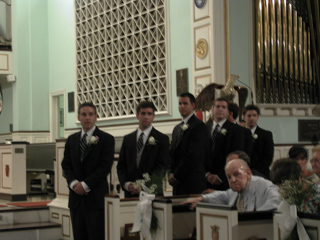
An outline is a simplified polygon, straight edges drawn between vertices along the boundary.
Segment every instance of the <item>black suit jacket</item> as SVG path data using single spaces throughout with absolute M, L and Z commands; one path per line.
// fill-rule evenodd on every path
M 74 209 L 80 205 L 80 201 L 85 200 L 85 206 L 89 209 L 104 209 L 104 197 L 108 190 L 107 176 L 110 172 L 114 158 L 114 137 L 100 130 L 99 130 L 97 126 L 92 136 L 96 136 L 99 138 L 98 142 L 87 147 L 82 162 L 80 159 L 80 145 L 81 131 L 69 136 L 65 145 L 64 157 L 61 165 L 65 175 L 69 187 L 72 180 L 84 181 L 91 190 L 87 195 L 79 195 L 70 189 L 69 194 L 69 208 Z
M 261 173 L 268 178 L 269 178 L 270 174 L 270 170 L 269 168 L 273 160 L 274 152 L 274 147 L 273 136 L 271 132 L 263 129 L 258 126 L 257 127 L 254 134 L 258 135 L 257 136 L 257 140 L 252 137 L 253 144 L 253 148 L 251 156 L 251 169 L 255 169 Z
M 174 128 L 172 136 L 172 145 L 170 150 L 171 164 L 169 173 L 173 173 L 175 179 L 179 182 L 173 188 L 173 195 L 194 194 L 201 193 L 206 187 L 204 163 L 206 158 L 210 156 L 209 149 L 209 136 L 204 123 L 193 115 L 188 122 L 188 128 L 183 133 L 182 138 L 178 139 L 178 132 L 182 125 L 178 125 Z
M 148 140 L 152 136 L 156 140 L 156 144 L 154 145 L 149 144 L 147 139 L 147 141 L 144 147 L 140 161 L 139 167 L 137 167 L 136 158 L 137 154 L 137 150 L 136 146 L 137 142 L 137 130 L 129 134 L 124 137 L 119 157 L 117 168 L 118 177 L 122 188 L 126 182 L 133 182 L 139 179 L 143 179 L 142 173 L 149 173 L 152 177 L 152 173 L 165 169 L 169 159 L 169 137 L 154 128 L 153 127 L 148 137 Z M 136 195 L 131 195 L 131 193 L 127 191 L 123 188 L 125 192 L 125 197 L 139 197 Z
M 226 161 L 228 154 L 234 151 L 240 150 L 246 152 L 250 157 L 250 152 L 252 148 L 251 134 L 250 130 L 230 122 L 228 120 L 221 126 L 220 130 L 225 129 L 227 134 L 223 135 L 221 132 L 217 140 L 214 149 L 212 149 L 212 142 L 210 141 L 211 156 L 206 163 L 206 171 L 217 175 L 224 182 L 220 185 L 214 185 L 208 184 L 208 187 L 220 190 L 225 190 L 229 188 L 228 182 L 225 173 L 224 169 Z M 207 131 L 211 136 L 212 127 L 213 123 L 209 123 L 211 124 L 207 124 Z

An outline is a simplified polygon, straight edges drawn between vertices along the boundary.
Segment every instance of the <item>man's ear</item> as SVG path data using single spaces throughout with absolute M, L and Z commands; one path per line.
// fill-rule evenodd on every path
M 252 172 L 250 168 L 248 168 L 247 171 L 247 175 L 251 177 L 252 176 Z

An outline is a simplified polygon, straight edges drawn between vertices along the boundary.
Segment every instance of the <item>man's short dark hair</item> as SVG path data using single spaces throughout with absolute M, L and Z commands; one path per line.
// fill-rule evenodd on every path
M 153 111 L 154 112 L 156 111 L 156 107 L 155 106 L 152 102 L 148 101 L 142 101 L 144 102 L 140 102 L 137 107 L 136 109 L 136 113 L 139 114 L 140 110 L 143 108 L 151 108 Z
M 234 155 L 238 155 L 238 158 L 244 160 L 248 165 L 249 167 L 250 165 L 250 158 L 247 153 L 246 153 L 243 151 L 234 151 L 230 153 L 229 153 L 227 157 L 227 158 L 231 155 L 236 154 Z
M 298 163 L 294 160 L 289 158 L 284 158 L 282 159 L 276 160 L 273 164 L 270 173 L 270 177 L 271 181 L 275 184 L 280 184 L 284 182 L 286 180 L 299 180 L 299 179 L 301 172 L 301 168 Z
M 252 110 L 256 111 L 259 117 L 260 113 L 260 109 L 255 105 L 247 105 L 243 110 L 243 115 L 245 115 L 247 111 Z
M 94 108 L 95 114 L 97 114 L 96 107 L 92 102 L 85 102 L 81 104 L 78 108 L 78 115 L 80 115 L 80 112 L 81 108 L 86 107 L 90 107 Z
M 221 101 L 225 101 L 227 104 L 228 110 L 229 108 L 229 103 L 230 103 L 228 99 L 223 97 L 221 97 L 216 99 L 215 99 L 213 103 L 213 108 L 215 106 L 216 102 Z
M 303 155 L 304 158 L 308 159 L 308 153 L 306 149 L 304 147 L 295 145 L 293 146 L 292 146 L 289 150 L 288 154 L 290 159 L 296 159 L 299 155 Z
M 190 100 L 190 102 L 195 104 L 196 100 L 193 94 L 192 94 L 188 92 L 185 92 L 179 95 L 181 96 L 178 97 L 188 97 Z
M 238 116 L 239 111 L 239 107 L 236 103 L 230 102 L 229 101 L 228 108 L 229 112 L 231 112 L 234 114 L 232 115 L 235 120 Z

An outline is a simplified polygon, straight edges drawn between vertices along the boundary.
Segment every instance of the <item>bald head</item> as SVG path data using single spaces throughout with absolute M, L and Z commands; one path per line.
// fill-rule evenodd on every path
M 248 165 L 244 160 L 239 159 L 235 159 L 228 162 L 225 167 L 225 172 L 231 189 L 236 192 L 241 193 L 246 187 L 251 178 L 252 173 Z

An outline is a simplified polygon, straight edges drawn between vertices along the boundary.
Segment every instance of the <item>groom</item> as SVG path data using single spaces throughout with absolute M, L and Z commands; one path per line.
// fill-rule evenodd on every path
M 69 205 L 74 238 L 76 240 L 94 239 L 99 240 L 104 239 L 104 197 L 108 190 L 107 176 L 110 172 L 114 157 L 114 137 L 98 129 L 95 125 L 97 117 L 96 107 L 91 103 L 82 103 L 78 109 L 78 119 L 82 126 L 82 130 L 68 137 L 67 141 L 65 145 L 64 157 L 61 165 L 67 181 L 69 189 Z

